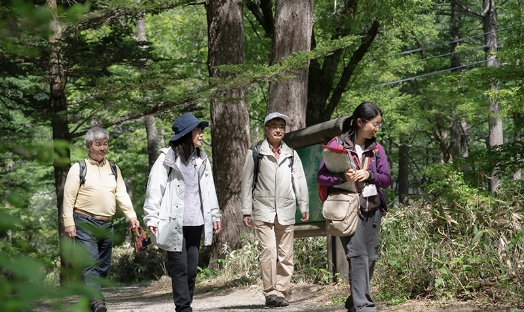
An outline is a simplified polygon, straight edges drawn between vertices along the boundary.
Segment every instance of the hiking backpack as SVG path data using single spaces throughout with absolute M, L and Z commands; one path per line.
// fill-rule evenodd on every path
M 85 184 L 86 179 L 85 179 L 87 171 L 87 167 L 86 164 L 85 159 L 81 159 L 83 160 L 78 161 L 80 167 L 79 174 L 80 187 Z M 115 181 L 116 179 L 117 181 L 118 175 L 116 167 L 116 164 L 111 161 L 108 160 L 111 170 L 115 177 Z
M 249 149 L 252 151 L 252 155 L 254 163 L 254 170 L 252 188 L 252 192 L 254 192 L 258 179 L 258 175 L 260 167 L 260 162 L 262 158 L 263 156 L 265 156 L 260 154 L 260 150 L 262 141 L 260 141 L 253 147 Z M 292 170 L 293 165 L 294 161 L 294 151 L 291 147 L 291 156 L 288 156 L 289 162 L 289 168 Z

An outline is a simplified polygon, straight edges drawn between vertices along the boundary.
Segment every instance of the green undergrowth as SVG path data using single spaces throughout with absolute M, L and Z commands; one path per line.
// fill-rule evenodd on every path
M 486 300 L 493 303 L 524 307 L 522 296 L 524 289 L 524 242 L 522 229 L 524 216 L 524 197 L 514 190 L 501 190 L 500 194 L 488 195 L 466 185 L 459 173 L 440 168 L 441 172 L 432 172 L 436 182 L 431 185 L 424 197 L 405 205 L 397 206 L 383 219 L 380 254 L 373 283 L 378 287 L 378 299 L 392 304 L 396 304 L 408 299 L 461 300 Z

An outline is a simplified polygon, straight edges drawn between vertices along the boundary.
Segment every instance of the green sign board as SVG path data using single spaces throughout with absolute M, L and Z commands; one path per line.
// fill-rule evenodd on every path
M 322 157 L 322 144 L 318 144 L 310 146 L 296 149 L 296 150 L 301 160 L 306 177 L 309 195 L 309 207 L 310 217 L 309 221 L 321 221 L 325 220 L 322 215 L 322 204 L 319 198 L 317 184 L 317 175 Z M 301 213 L 297 209 L 296 218 L 296 223 L 301 223 Z

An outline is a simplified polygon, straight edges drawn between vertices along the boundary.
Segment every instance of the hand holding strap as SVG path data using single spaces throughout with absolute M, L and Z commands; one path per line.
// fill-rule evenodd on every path
M 147 250 L 147 246 L 149 245 L 149 240 L 145 232 L 141 226 L 135 227 L 133 232 L 133 227 L 132 227 L 131 225 L 128 229 L 131 233 L 132 241 L 134 246 L 135 252 L 139 253 L 139 252 Z

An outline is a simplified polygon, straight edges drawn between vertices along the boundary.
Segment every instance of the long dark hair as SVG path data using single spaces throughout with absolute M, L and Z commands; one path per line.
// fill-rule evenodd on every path
M 371 102 L 363 102 L 358 105 L 355 109 L 351 117 L 351 122 L 349 132 L 350 135 L 356 134 L 358 131 L 358 126 L 357 119 L 360 118 L 364 122 L 371 120 L 377 116 L 383 114 L 380 108 L 375 104 Z
M 192 139 L 192 131 L 191 131 L 176 141 L 175 142 L 169 141 L 169 145 L 172 149 L 173 150 L 175 155 L 175 160 L 179 157 L 181 157 L 183 161 L 187 162 L 191 156 L 192 153 L 194 149 L 194 147 Z M 196 148 L 196 153 L 199 158 L 200 156 L 200 148 Z

